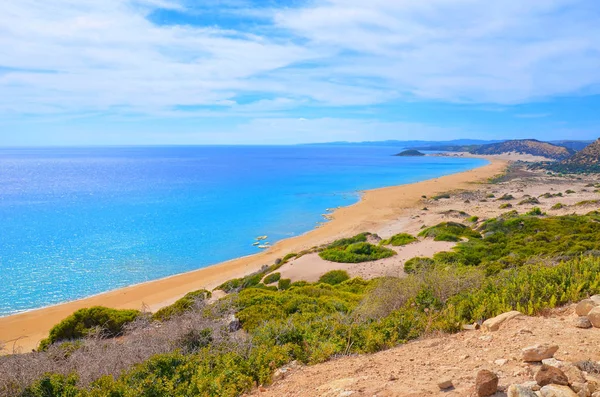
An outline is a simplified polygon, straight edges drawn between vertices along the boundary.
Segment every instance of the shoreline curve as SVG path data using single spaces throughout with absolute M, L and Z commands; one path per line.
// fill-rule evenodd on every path
M 413 183 L 366 190 L 357 203 L 334 210 L 330 221 L 301 235 L 280 240 L 267 250 L 188 272 L 132 285 L 76 300 L 14 314 L 0 318 L 0 341 L 4 342 L 7 350 L 25 352 L 37 347 L 39 341 L 47 336 L 50 328 L 75 311 L 82 308 L 101 305 L 121 309 L 137 309 L 146 308 L 153 311 L 172 303 L 190 291 L 204 288 L 211 290 L 225 281 L 242 276 L 260 269 L 264 265 L 270 265 L 277 259 L 291 252 L 296 252 L 329 242 L 344 236 L 374 229 L 391 222 L 419 204 L 422 195 L 430 196 L 448 191 L 468 189 L 470 185 L 484 181 L 504 171 L 509 161 L 492 157 L 472 156 L 487 159 L 490 163 L 470 170 Z

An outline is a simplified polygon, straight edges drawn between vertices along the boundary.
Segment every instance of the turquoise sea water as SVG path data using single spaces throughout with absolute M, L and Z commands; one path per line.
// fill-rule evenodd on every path
M 397 147 L 290 146 L 278 147 L 151 147 L 35 149 L 0 149 L 0 316 L 80 298 L 117 288 L 200 268 L 229 259 L 258 252 L 252 244 L 256 236 L 267 235 L 270 242 L 298 235 L 313 229 L 327 208 L 349 205 L 359 200 L 359 190 L 414 182 L 470 169 L 485 164 L 485 160 L 435 157 L 410 158 L 390 156 L 401 150 Z

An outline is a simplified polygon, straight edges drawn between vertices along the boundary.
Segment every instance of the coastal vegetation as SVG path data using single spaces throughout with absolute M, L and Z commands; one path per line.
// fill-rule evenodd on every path
M 165 321 L 176 315 L 179 315 L 190 309 L 199 302 L 202 302 L 207 299 L 210 299 L 212 295 L 211 292 L 204 289 L 194 291 L 187 294 L 183 297 L 171 305 L 165 307 L 159 310 L 152 316 L 154 320 Z
M 542 162 L 532 165 L 532 168 L 537 169 L 545 169 L 549 171 L 564 174 L 600 173 L 600 139 L 593 142 L 575 154 L 559 162 Z
M 148 314 L 130 313 L 134 320 L 117 311 L 111 315 L 126 319 L 115 332 L 101 334 L 86 332 L 94 326 L 84 327 L 82 332 L 54 336 L 44 351 L 0 357 L 0 395 L 36 397 L 61 396 L 84 397 L 115 396 L 238 396 L 260 385 L 269 385 L 276 369 L 294 360 L 307 364 L 319 363 L 336 356 L 374 352 L 392 347 L 434 332 L 456 332 L 465 324 L 472 324 L 510 310 L 517 310 L 530 315 L 600 292 L 600 213 L 594 210 L 586 215 L 542 216 L 523 215 L 510 211 L 498 217 L 481 222 L 476 230 L 459 223 L 447 222 L 422 230 L 424 237 L 453 236 L 459 240 L 451 251 L 439 253 L 430 258 L 413 258 L 405 263 L 406 278 L 382 277 L 370 280 L 350 279 L 345 271 L 328 272 L 317 283 L 295 282 L 281 288 L 268 288 L 259 282 L 269 270 L 264 271 L 256 284 L 237 290 L 212 304 L 205 302 L 206 293 L 199 292 L 192 305 L 174 303 L 175 308 L 166 310 L 170 315 L 160 320 Z M 322 251 L 333 248 L 342 250 L 354 244 L 367 244 L 367 234 L 336 241 Z M 80 313 L 60 328 L 74 329 L 88 317 Z
M 418 240 L 413 236 L 409 234 L 405 233 L 399 233 L 387 239 L 381 241 L 379 245 L 384 245 L 401 246 L 409 244 Z
M 323 259 L 333 262 L 344 263 L 356 263 L 372 261 L 393 256 L 396 252 L 388 248 L 372 244 L 367 242 L 368 233 L 362 233 L 351 238 L 346 238 L 335 241 L 319 252 L 319 256 Z

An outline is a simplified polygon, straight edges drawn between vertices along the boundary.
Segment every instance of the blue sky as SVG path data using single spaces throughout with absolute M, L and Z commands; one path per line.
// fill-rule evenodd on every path
M 480 138 L 596 139 L 600 133 L 600 4 L 595 0 L 494 1 L 472 0 L 330 0 L 326 1 L 216 0 L 203 2 L 188 0 L 8 0 L 0 14 L 0 131 L 0 145 L 179 144 L 275 144 L 338 141 Z

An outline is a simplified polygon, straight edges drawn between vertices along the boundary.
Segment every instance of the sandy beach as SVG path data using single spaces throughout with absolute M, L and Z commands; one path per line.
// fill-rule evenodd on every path
M 203 288 L 212 289 L 228 279 L 239 277 L 260 269 L 264 265 L 270 265 L 277 259 L 291 252 L 296 252 L 364 231 L 373 231 L 389 235 L 401 231 L 414 232 L 417 223 L 412 221 L 423 206 L 422 195 L 429 197 L 443 192 L 475 190 L 490 178 L 503 173 L 510 159 L 498 157 L 489 157 L 490 164 L 468 171 L 412 184 L 389 187 L 366 191 L 359 202 L 351 206 L 338 209 L 333 213 L 331 221 L 303 235 L 280 241 L 268 250 L 258 254 L 229 261 L 209 267 L 178 275 L 104 293 L 88 298 L 0 318 L 0 340 L 6 344 L 6 350 L 25 352 L 36 347 L 40 340 L 46 337 L 51 327 L 78 309 L 99 305 L 116 308 L 130 308 L 154 311 L 177 300 L 188 292 Z M 315 274 L 306 273 L 306 277 L 314 278 Z M 408 249 L 407 253 L 414 252 Z

